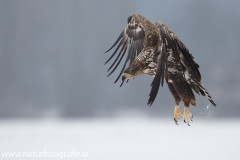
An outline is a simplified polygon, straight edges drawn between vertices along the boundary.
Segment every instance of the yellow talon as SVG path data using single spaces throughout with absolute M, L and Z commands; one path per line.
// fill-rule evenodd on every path
M 190 119 L 192 121 L 193 116 L 192 113 L 188 111 L 189 108 L 188 107 L 184 107 L 183 117 L 184 121 L 184 122 L 188 124 L 188 126 L 190 126 L 189 123 Z
M 177 125 L 179 124 L 177 123 L 179 118 L 178 119 L 178 115 L 184 116 L 183 115 L 183 113 L 179 110 L 179 106 L 177 105 L 176 104 L 174 111 L 174 120 Z

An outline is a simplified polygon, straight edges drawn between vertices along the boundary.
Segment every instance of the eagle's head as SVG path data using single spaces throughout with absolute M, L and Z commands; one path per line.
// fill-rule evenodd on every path
M 143 72 L 145 67 L 144 63 L 135 59 L 132 63 L 124 72 L 122 77 L 122 81 L 136 77 L 141 75 L 145 73 Z

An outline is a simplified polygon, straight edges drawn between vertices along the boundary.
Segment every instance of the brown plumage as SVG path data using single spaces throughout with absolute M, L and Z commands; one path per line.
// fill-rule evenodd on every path
M 199 94 L 206 96 L 213 105 L 216 106 L 211 97 L 201 83 L 201 75 L 199 71 L 199 65 L 194 60 L 194 58 L 187 48 L 173 32 L 164 24 L 158 21 L 154 25 L 144 17 L 138 14 L 132 14 L 128 19 L 128 24 L 111 48 L 107 52 L 117 45 L 115 50 L 105 64 L 109 62 L 116 54 L 118 51 L 118 54 L 108 71 L 111 71 L 108 76 L 112 74 L 121 62 L 122 58 L 126 55 L 126 59 L 120 73 L 114 83 L 116 83 L 122 74 L 122 85 L 124 81 L 144 74 L 148 74 L 154 78 L 151 85 L 151 91 L 149 95 L 148 105 L 151 106 L 155 99 L 159 89 L 160 83 L 162 86 L 165 80 L 168 85 L 169 89 L 175 100 L 176 105 L 174 111 L 174 119 L 177 125 L 178 115 L 182 115 L 185 122 L 189 125 L 189 121 L 192 119 L 192 115 L 188 110 L 190 104 L 196 105 L 195 97 L 192 90 Z M 179 111 L 179 105 L 181 101 L 184 103 L 184 112 Z M 125 67 L 129 61 L 128 68 Z

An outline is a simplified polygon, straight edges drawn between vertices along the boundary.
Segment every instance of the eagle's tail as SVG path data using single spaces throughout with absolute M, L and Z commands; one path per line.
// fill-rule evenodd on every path
M 195 92 L 199 94 L 199 92 L 200 92 L 202 96 L 206 96 L 213 105 L 216 106 L 216 105 L 209 93 L 208 93 L 201 83 L 194 79 L 191 79 L 191 84 L 192 88 L 196 91 Z

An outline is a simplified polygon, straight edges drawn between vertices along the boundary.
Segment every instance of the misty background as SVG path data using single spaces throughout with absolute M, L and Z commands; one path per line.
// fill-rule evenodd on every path
M 142 76 L 130 81 L 119 88 L 120 82 L 113 84 L 120 70 L 119 69 L 107 79 L 107 70 L 110 65 L 103 65 L 111 53 L 103 54 L 114 42 L 127 24 L 127 18 L 133 13 L 138 13 L 144 16 L 153 23 L 158 20 L 163 22 L 180 38 L 190 51 L 199 65 L 203 84 L 217 105 L 216 109 L 210 105 L 211 112 L 206 112 L 217 118 L 238 118 L 240 114 L 240 99 L 239 94 L 240 66 L 239 62 L 240 58 L 239 52 L 240 48 L 240 2 L 236 0 L 228 1 L 208 0 L 190 1 L 186 0 L 176 1 L 164 1 L 160 0 L 146 1 L 130 0 L 113 1 L 109 0 L 101 1 L 96 0 L 54 1 L 43 0 L 39 1 L 27 0 L 16 1 L 12 0 L 0 0 L 0 118 L 26 118 L 59 117 L 67 118 L 74 117 L 80 118 L 85 117 L 113 117 L 119 115 L 131 115 L 142 114 L 153 117 L 167 117 L 171 119 L 175 105 L 174 100 L 166 84 L 160 89 L 156 99 L 150 109 L 147 105 L 148 96 L 151 88 L 152 76 Z M 206 97 L 196 96 L 198 106 L 190 108 L 194 115 L 199 116 L 209 108 L 209 102 Z
M 103 0 L 0 0 L 0 158 L 7 159 L 1 154 L 5 152 L 62 152 L 88 152 L 88 159 L 95 160 L 111 160 L 136 159 L 140 160 L 153 159 L 167 159 L 202 160 L 223 159 L 240 160 L 239 148 L 240 142 L 239 136 L 240 132 L 239 124 L 240 108 L 239 84 L 240 76 L 239 52 L 240 48 L 240 1 L 236 0 L 229 1 L 207 0 L 201 0 L 191 1 L 187 0 L 175 1 L 152 0 L 148 1 L 134 0 L 123 0 L 119 1 Z M 107 69 L 111 64 L 103 65 L 112 52 L 104 54 L 112 45 L 127 24 L 127 18 L 133 13 L 138 13 L 144 16 L 153 23 L 158 20 L 163 22 L 181 39 L 191 52 L 200 66 L 203 84 L 216 103 L 217 107 L 210 105 L 207 98 L 196 95 L 197 106 L 189 108 L 195 117 L 188 127 L 180 117 L 179 125 L 175 125 L 173 118 L 174 100 L 166 84 L 160 89 L 153 105 L 149 108 L 147 103 L 152 77 L 144 75 L 131 80 L 120 88 L 120 82 L 113 84 L 120 70 L 119 68 L 112 76 L 108 77 Z M 19 157 L 18 159 L 26 160 L 26 157 Z M 65 159 L 77 159 L 72 156 Z M 50 159 L 43 156 L 39 159 Z M 183 104 L 179 107 L 183 110 Z

